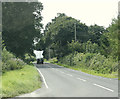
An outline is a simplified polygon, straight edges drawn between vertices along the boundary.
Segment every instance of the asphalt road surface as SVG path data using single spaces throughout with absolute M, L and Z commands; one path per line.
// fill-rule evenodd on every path
M 83 73 L 83 72 L 70 69 L 66 68 L 56 65 L 48 63 L 43 63 L 45 64 L 39 64 L 41 65 L 35 64 L 35 65 L 37 68 L 39 73 L 40 73 L 43 83 L 42 88 L 39 89 L 31 93 L 22 95 L 19 97 L 118 97 L 118 80 L 116 79 L 104 78 L 104 77 L 89 75 L 91 74 Z

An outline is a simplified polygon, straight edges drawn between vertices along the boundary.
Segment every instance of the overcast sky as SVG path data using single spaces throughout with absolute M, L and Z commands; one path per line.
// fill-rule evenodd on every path
M 43 3 L 44 8 L 42 12 L 43 20 L 42 22 L 45 26 L 49 21 L 50 23 L 52 18 L 53 19 L 56 15 L 57 17 L 57 13 L 64 13 L 68 16 L 70 16 L 79 20 L 89 26 L 90 25 L 92 25 L 97 24 L 101 26 L 108 27 L 112 20 L 112 19 L 117 17 L 118 11 L 118 1 L 120 1 L 120 0 L 38 0 Z

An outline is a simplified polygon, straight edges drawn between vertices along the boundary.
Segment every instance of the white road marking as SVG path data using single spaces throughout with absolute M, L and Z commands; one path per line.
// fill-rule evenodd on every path
M 48 88 L 48 86 L 44 77 L 40 70 L 37 68 L 37 69 L 41 75 L 43 79 L 44 85 L 45 83 L 46 88 Z
M 67 75 L 72 77 L 72 75 L 70 74 L 65 74 Z
M 76 78 L 85 82 L 86 80 L 80 78 Z
M 114 92 L 114 90 L 108 88 L 97 84 L 92 84 L 99 87 L 100 87 L 109 91 Z

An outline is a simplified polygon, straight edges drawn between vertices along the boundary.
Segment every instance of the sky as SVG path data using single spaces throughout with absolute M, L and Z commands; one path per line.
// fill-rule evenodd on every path
M 89 26 L 92 25 L 96 24 L 100 26 L 103 26 L 107 28 L 111 23 L 113 18 L 117 18 L 118 12 L 118 1 L 120 0 L 38 0 L 42 3 L 43 3 L 44 8 L 43 9 L 42 13 L 41 13 L 43 17 L 43 21 L 41 22 L 44 24 L 44 28 L 45 26 L 49 21 L 50 23 L 52 18 L 53 20 L 57 14 L 58 13 L 64 13 L 68 16 L 72 17 L 79 20 L 83 23 L 84 23 Z

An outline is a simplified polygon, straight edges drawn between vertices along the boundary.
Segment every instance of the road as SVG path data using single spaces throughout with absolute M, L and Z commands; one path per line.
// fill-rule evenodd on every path
M 21 97 L 118 97 L 118 81 L 117 79 L 103 78 L 105 77 L 95 76 L 91 75 L 83 72 L 70 69 L 66 68 L 56 65 L 48 63 L 47 63 L 39 65 L 37 64 L 35 64 L 41 76 L 43 83 L 42 88 L 39 89 L 31 93 L 27 94 L 21 95 Z

